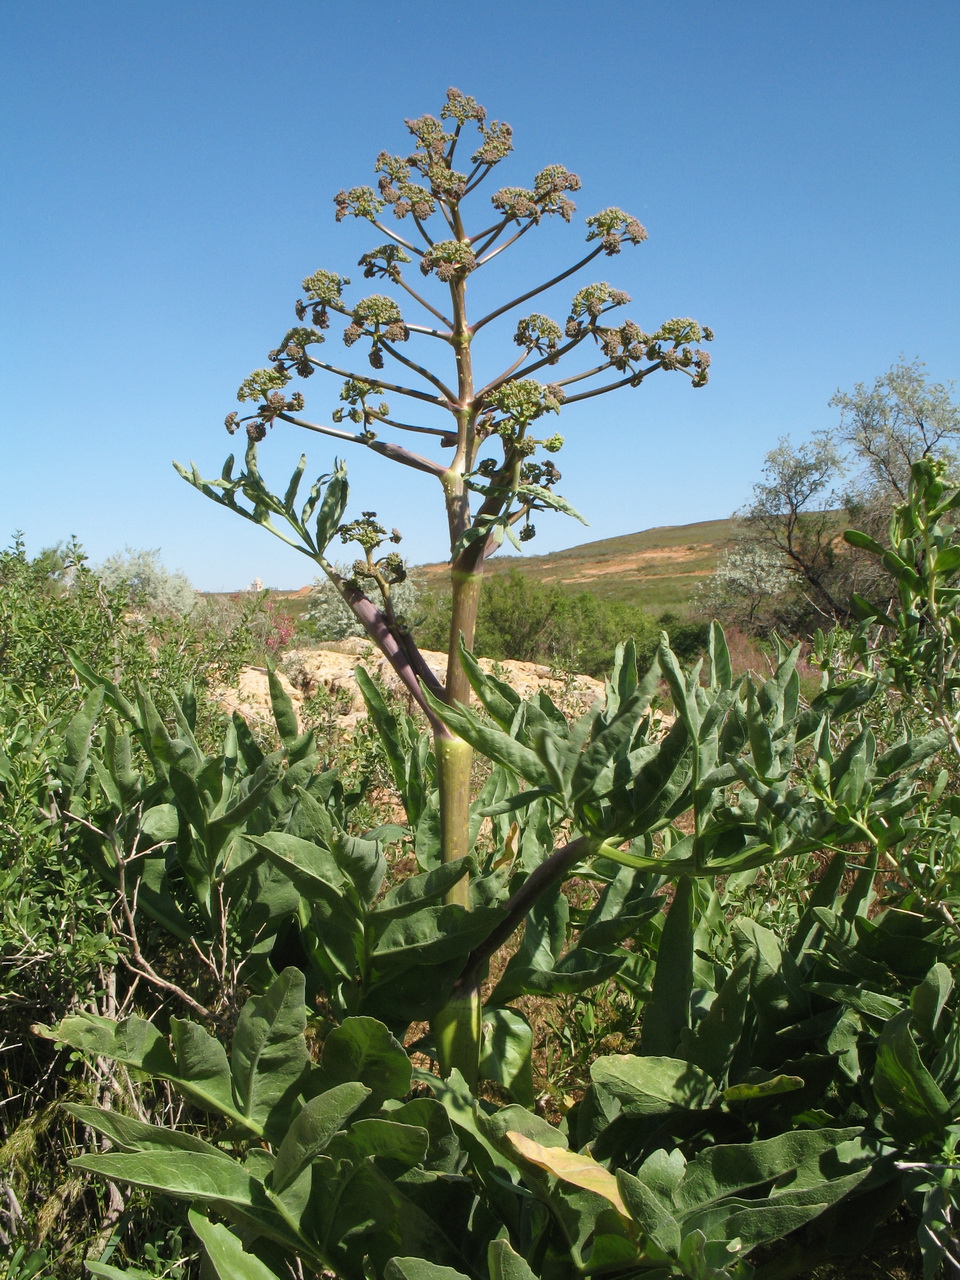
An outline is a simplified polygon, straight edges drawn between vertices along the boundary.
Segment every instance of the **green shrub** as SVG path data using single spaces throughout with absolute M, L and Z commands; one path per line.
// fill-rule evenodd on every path
M 118 590 L 126 594 L 130 606 L 152 614 L 189 615 L 197 605 L 197 593 L 184 574 L 167 570 L 159 560 L 160 550 L 137 550 L 127 547 L 123 553 L 114 553 L 93 570 L 108 590 Z
M 544 664 L 597 677 L 610 667 L 617 644 L 630 636 L 634 638 L 643 668 L 648 667 L 656 651 L 659 630 L 648 614 L 638 607 L 600 599 L 587 591 L 573 593 L 558 584 L 544 583 L 513 570 L 490 576 L 479 604 L 475 646 L 477 655 L 499 661 L 512 660 Z M 425 619 L 414 629 L 418 642 L 426 648 L 445 649 L 449 641 L 450 611 L 449 596 L 433 595 L 424 600 Z

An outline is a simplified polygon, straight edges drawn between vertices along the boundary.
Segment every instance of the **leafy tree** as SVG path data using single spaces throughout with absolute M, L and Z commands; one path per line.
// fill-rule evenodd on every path
M 960 434 L 960 407 L 953 397 L 953 384 L 931 383 L 921 361 L 900 362 L 870 385 L 856 384 L 852 393 L 837 392 L 829 403 L 841 411 L 838 425 L 818 432 L 797 448 L 784 437 L 766 457 L 762 479 L 755 485 L 751 502 L 738 514 L 741 526 L 736 546 L 721 560 L 716 579 L 703 594 L 702 607 L 759 632 L 776 626 L 800 634 L 826 622 L 851 622 L 849 600 L 854 591 L 882 603 L 893 591 L 892 579 L 879 562 L 842 543 L 843 530 L 851 524 L 875 537 L 883 537 L 894 507 L 908 500 L 912 465 L 923 459 L 940 460 L 951 469 L 957 464 L 952 446 Z
M 656 651 L 660 633 L 650 617 L 638 607 L 602 600 L 590 592 L 572 592 L 555 583 L 544 583 L 513 568 L 508 573 L 495 575 L 486 585 L 479 607 L 475 644 L 477 654 L 498 660 L 510 659 L 554 665 L 568 672 L 597 676 L 609 669 L 617 644 L 632 634 L 644 667 L 648 667 Z
M 375 162 L 377 189 L 364 184 L 340 191 L 334 198 L 337 221 L 352 217 L 371 224 L 379 241 L 359 259 L 364 275 L 385 290 L 348 302 L 349 277 L 322 267 L 305 278 L 296 321 L 270 353 L 270 363 L 243 381 L 237 398 L 255 407 L 249 415 L 228 414 L 226 428 L 247 434 L 246 469 L 235 477 L 231 458 L 219 479 L 205 482 L 196 468 L 181 473 L 206 495 L 279 534 L 318 564 L 398 672 L 432 726 L 436 746 L 443 861 L 454 862 L 468 855 L 471 749 L 443 720 L 436 708 L 468 703 L 471 685 L 457 644 L 473 645 L 485 561 L 507 536 L 520 542 L 533 537 L 536 512 L 554 510 L 575 514 L 555 490 L 561 475 L 552 459 L 564 443 L 557 432 L 538 434 L 540 421 L 582 401 L 641 383 L 658 370 L 683 372 L 696 387 L 707 382 L 709 357 L 698 344 L 713 335 L 690 318 L 669 319 L 647 330 L 619 313 L 630 297 L 601 279 L 576 290 L 561 319 L 520 310 L 603 256 L 610 258 L 647 238 L 639 221 L 614 206 L 586 218 L 586 247 L 546 279 L 529 285 L 475 319 L 468 304 L 469 279 L 550 218 L 572 222 L 580 179 L 558 163 L 542 168 L 529 187 L 505 186 L 493 192 L 486 212 L 470 213 L 475 194 L 513 149 L 510 125 L 492 120 L 475 100 L 451 88 L 438 118 L 428 115 L 406 121 L 415 149 L 405 156 L 382 151 Z M 315 486 L 299 512 L 295 505 L 304 458 L 283 498 L 268 490 L 257 468 L 256 445 L 278 421 L 365 448 L 439 483 L 448 520 L 452 614 L 448 666 L 443 683 L 427 667 L 393 603 L 401 567 L 399 555 L 384 544 L 399 541 L 369 511 L 344 524 L 347 491 L 344 466 Z M 479 1046 L 479 997 L 476 985 L 434 1027 L 444 1067 L 458 1065 L 474 1080 Z M 303 392 L 288 390 L 294 375 L 307 379 L 320 370 L 340 380 L 339 404 L 326 422 L 307 419 Z M 496 322 L 510 316 L 518 356 L 492 376 L 480 373 L 474 359 Z M 333 318 L 343 321 L 343 345 L 366 350 L 368 368 L 360 373 L 321 351 Z M 362 551 L 348 575 L 338 572 L 326 549 L 337 533 Z M 447 892 L 448 903 L 469 907 L 469 877 L 461 877 Z M 439 446 L 441 457 L 426 456 L 398 442 L 405 434 Z M 414 421 L 392 407 L 387 397 L 417 410 Z M 465 137 L 471 128 L 476 132 L 472 152 Z M 431 348 L 447 363 L 433 363 Z
M 349 607 L 336 587 L 328 578 L 315 580 L 307 608 L 302 616 L 300 630 L 322 642 L 338 641 L 346 638 L 364 636 L 366 632 L 361 622 Z M 391 602 L 397 616 L 406 620 L 408 626 L 417 618 L 421 596 L 420 588 L 407 576 L 403 581 L 394 584 L 391 591 Z M 348 577 L 350 570 L 337 565 L 337 573 Z
M 956 470 L 955 444 L 960 435 L 960 405 L 952 398 L 955 384 L 930 383 L 923 362 L 915 360 L 908 365 L 902 361 L 874 381 L 871 388 L 860 382 L 849 395 L 838 391 L 829 403 L 840 410 L 841 418 L 835 435 L 850 451 L 862 469 L 856 485 L 868 505 L 886 496 L 888 519 L 890 500 L 900 503 L 908 501 L 913 464 L 925 458 L 943 460 Z
M 697 608 L 703 613 L 723 619 L 754 634 L 765 633 L 773 628 L 777 620 L 774 602 L 783 598 L 792 586 L 793 576 L 784 566 L 781 554 L 777 550 L 745 532 L 721 558 L 714 575 L 702 585 L 697 597 Z
M 109 590 L 125 589 L 132 605 L 149 612 L 185 616 L 193 611 L 197 603 L 197 594 L 185 574 L 166 569 L 160 561 L 160 549 L 136 550 L 128 547 L 121 553 L 115 553 L 103 561 L 94 571 Z

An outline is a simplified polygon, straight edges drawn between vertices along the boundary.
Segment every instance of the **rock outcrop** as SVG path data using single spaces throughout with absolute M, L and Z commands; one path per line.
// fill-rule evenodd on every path
M 388 688 L 400 691 L 400 682 L 386 660 L 370 642 L 360 638 L 344 640 L 321 648 L 289 651 L 281 662 L 280 679 L 299 715 L 304 701 L 322 689 L 338 703 L 337 726 L 348 732 L 366 712 L 354 675 L 354 669 L 361 664 L 373 677 L 382 679 Z M 561 678 L 547 666 L 509 660 L 497 663 L 482 658 L 479 663 L 485 671 L 497 674 L 527 700 L 543 688 L 559 706 L 578 715 L 604 694 L 602 682 L 587 676 Z M 266 725 L 272 722 L 267 674 L 263 668 L 246 667 L 242 670 L 237 687 L 221 694 L 221 704 L 228 711 L 238 710 L 251 721 Z M 437 652 L 423 651 L 425 660 L 441 679 L 444 674 L 447 656 Z

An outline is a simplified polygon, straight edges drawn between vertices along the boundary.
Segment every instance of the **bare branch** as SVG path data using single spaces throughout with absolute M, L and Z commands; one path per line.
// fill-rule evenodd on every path
M 456 434 L 447 429 L 438 428 L 406 423 L 397 421 L 373 411 L 370 416 L 385 425 L 396 429 L 439 437 L 442 440 L 447 440 Z
M 482 943 L 470 953 L 453 992 L 471 988 L 487 962 L 521 924 L 538 898 L 561 879 L 580 861 L 596 851 L 597 842 L 585 836 L 580 836 L 551 854 L 531 872 L 505 905 L 505 917 Z
M 483 161 L 479 161 L 467 176 L 462 199 L 470 194 L 485 178 L 491 170 L 493 166 Z
M 421 680 L 437 698 L 444 698 L 444 687 L 426 663 L 411 637 L 403 636 L 403 643 L 393 631 L 383 613 L 364 593 L 341 575 L 324 557 L 319 563 L 347 605 L 387 659 L 411 696 L 426 716 L 435 734 L 441 737 L 450 737 L 450 732 L 431 710 L 422 692 Z
M 366 446 L 373 451 L 391 460 L 418 470 L 442 480 L 446 477 L 448 468 L 443 465 L 409 451 L 396 443 L 376 440 L 368 441 Z
M 511 215 L 506 215 L 503 219 L 480 232 L 469 237 L 469 240 L 472 245 L 488 236 L 499 235 L 508 224 L 516 219 Z
M 478 267 L 484 265 L 509 248 L 531 228 L 536 225 L 532 220 L 523 226 L 512 236 L 504 243 L 484 256 L 478 259 Z M 483 253 L 487 250 L 497 237 L 493 237 L 483 248 Z
M 610 384 L 566 398 L 564 404 L 570 404 L 612 391 L 624 386 L 638 386 L 650 373 L 663 366 L 657 361 L 647 369 Z
M 471 332 L 475 334 L 479 329 L 506 312 L 545 291 L 577 272 L 585 266 L 602 252 L 602 245 L 597 247 L 568 269 L 560 273 L 544 283 L 494 310 L 471 327 Z
M 527 377 L 545 366 L 558 362 L 590 335 L 591 330 L 587 329 L 553 352 L 525 367 L 520 367 L 531 353 L 532 348 L 527 348 L 519 359 L 505 371 L 485 386 L 477 395 L 477 399 L 489 394 L 508 382 Z
M 372 224 L 377 227 L 380 231 L 394 241 L 418 256 L 423 256 L 423 251 L 404 238 L 400 236 L 375 219 L 371 219 Z
M 418 374 L 434 386 L 446 399 L 450 403 L 454 405 L 457 401 L 457 397 L 441 380 L 422 365 L 405 356 L 391 343 L 381 338 L 381 347 L 400 363 Z
M 390 391 L 423 401 L 427 403 L 447 407 L 444 400 L 415 389 L 384 381 L 377 375 L 364 375 L 346 370 L 319 360 L 315 357 L 307 356 L 309 362 L 315 367 L 345 379 L 372 382 L 384 390 Z
M 410 213 L 416 226 L 422 237 L 430 248 L 434 247 L 435 242 L 429 235 L 424 226 L 422 221 L 414 214 Z
M 362 445 L 392 460 L 439 478 L 446 475 L 446 467 L 405 449 L 400 445 L 376 439 L 371 439 L 360 433 L 350 433 L 312 423 L 287 413 L 279 413 L 277 417 L 301 428 Z
M 441 312 L 409 285 L 402 275 L 399 273 L 396 281 L 416 302 L 433 315 L 451 331 L 453 327 L 453 323 Z M 415 326 L 408 326 L 413 330 Z

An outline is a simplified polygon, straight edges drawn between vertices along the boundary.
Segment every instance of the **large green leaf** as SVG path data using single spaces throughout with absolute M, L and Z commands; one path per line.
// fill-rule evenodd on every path
M 800 1130 L 781 1134 L 773 1138 L 749 1143 L 708 1147 L 689 1163 L 684 1180 L 675 1193 L 676 1204 L 686 1211 L 699 1210 L 728 1196 L 734 1196 L 782 1177 L 789 1173 L 793 1175 L 790 1181 L 790 1191 L 804 1191 L 820 1187 L 825 1180 L 821 1167 L 824 1157 L 832 1158 L 839 1174 L 841 1162 L 834 1156 L 843 1145 L 858 1137 L 860 1129 L 836 1129 Z
M 614 1054 L 597 1058 L 591 1066 L 591 1078 L 595 1085 L 607 1090 L 618 1099 L 624 1112 L 641 1115 L 662 1113 L 671 1110 L 699 1110 L 713 1105 L 719 1098 L 717 1088 L 708 1074 L 696 1065 L 680 1059 L 658 1056 L 642 1056 Z
M 149 1273 L 139 1268 L 134 1267 L 122 1268 L 90 1259 L 84 1261 L 85 1271 L 94 1276 L 100 1277 L 104 1280 L 155 1280 L 155 1273 Z
M 544 968 L 516 966 L 505 973 L 491 997 L 491 1003 L 505 1003 L 523 994 L 540 996 L 577 993 L 598 985 L 615 974 L 627 958 L 627 952 L 621 950 L 605 954 L 577 946 L 548 969 Z
M 231 1063 L 234 1093 L 240 1112 L 260 1127 L 270 1141 L 279 1141 L 287 1131 L 309 1058 L 305 1037 L 306 1017 L 303 974 L 299 969 L 287 968 L 273 983 L 265 994 L 249 999 L 241 1011 L 233 1037 Z
M 370 1158 L 375 1158 L 388 1162 L 389 1175 L 395 1178 L 403 1171 L 421 1166 L 426 1156 L 429 1145 L 429 1133 L 420 1127 L 378 1117 L 356 1120 L 349 1128 L 332 1136 L 329 1149 L 331 1156 L 356 1162 Z
M 949 1102 L 921 1060 L 918 1049 L 910 1031 L 910 1011 L 904 1011 L 891 1019 L 880 1034 L 873 1080 L 874 1093 L 884 1113 L 884 1123 L 894 1137 L 912 1147 L 939 1149 L 943 1142 L 946 1127 L 953 1117 Z
M 389 1102 L 384 1106 L 382 1114 L 403 1124 L 415 1126 L 428 1133 L 429 1145 L 423 1164 L 429 1169 L 447 1173 L 456 1173 L 461 1166 L 462 1158 L 459 1144 L 444 1106 L 436 1098 L 423 1096 L 400 1104 Z
M 644 1235 L 668 1256 L 677 1257 L 681 1246 L 681 1228 L 671 1201 L 660 1196 L 645 1182 L 623 1170 L 618 1170 L 616 1176 L 619 1191 L 628 1213 L 639 1226 Z
M 459 645 L 460 659 L 471 685 L 479 700 L 489 714 L 503 730 L 509 731 L 521 702 L 520 696 L 506 683 L 484 672 L 476 658 L 466 647 L 461 635 Z
M 409 1090 L 412 1070 L 409 1058 L 401 1045 L 382 1023 L 368 1017 L 350 1017 L 330 1032 L 324 1041 L 321 1062 L 323 1077 L 329 1085 L 359 1081 L 370 1090 L 369 1109 L 375 1109 L 388 1099 L 402 1098 Z
M 388 1262 L 384 1271 L 384 1280 L 469 1280 L 464 1274 L 451 1267 L 443 1266 L 418 1257 L 394 1257 Z
M 231 833 L 244 826 L 248 818 L 262 806 L 266 797 L 284 774 L 283 762 L 273 755 L 266 758 L 253 774 L 244 780 L 243 790 L 234 803 L 222 813 L 208 821 L 206 827 L 206 840 L 211 848 L 219 851 Z
M 491 1280 L 536 1280 L 535 1274 L 522 1256 L 515 1252 L 507 1240 L 498 1239 L 491 1242 L 488 1247 L 487 1262 Z
M 234 1204 L 248 1209 L 269 1207 L 261 1184 L 247 1173 L 239 1163 L 224 1155 L 216 1156 L 194 1151 L 171 1150 L 82 1156 L 70 1162 L 72 1167 L 102 1175 L 114 1181 L 208 1203 Z
M 115 1111 L 107 1111 L 100 1108 L 68 1103 L 64 1108 L 84 1124 L 107 1136 L 119 1150 L 132 1151 L 144 1151 L 156 1149 L 177 1149 L 200 1152 L 225 1159 L 224 1153 L 207 1141 L 185 1130 L 175 1130 L 149 1124 Z
M 309 899 L 319 893 L 337 903 L 342 899 L 345 892 L 353 887 L 349 877 L 340 866 L 332 852 L 318 844 L 282 832 L 272 832 L 261 836 L 248 835 L 247 839 L 263 851 L 288 874 L 302 895 Z
M 280 1195 L 315 1157 L 326 1149 L 331 1139 L 370 1094 L 370 1089 L 357 1082 L 348 1082 L 336 1086 L 314 1098 L 298 1113 L 287 1131 L 276 1153 L 276 1161 L 271 1185 L 274 1192 Z
M 291 700 L 283 687 L 273 663 L 268 661 L 267 667 L 270 698 L 275 723 L 281 740 L 289 749 L 299 736 L 299 728 L 296 714 Z
M 749 953 L 741 957 L 723 982 L 705 1017 L 701 1019 L 685 1044 L 686 1054 L 691 1062 L 697 1064 L 718 1083 L 724 1079 L 740 1043 L 750 999 L 751 977 L 756 955 Z
M 223 1114 L 231 1114 L 235 1109 L 230 1067 L 224 1046 L 196 1023 L 171 1017 L 171 1038 L 176 1064 L 176 1079 L 189 1083 L 191 1093 L 194 1098 L 203 1102 L 205 1109 Z
M 479 716 L 463 707 L 448 705 L 425 690 L 425 695 L 433 711 L 460 737 L 487 758 L 503 765 L 536 787 L 550 789 L 554 788 L 554 780 L 550 770 L 533 751 L 502 730 L 483 721 Z
M 102 1056 L 152 1074 L 173 1079 L 176 1075 L 176 1064 L 165 1039 L 152 1023 L 134 1014 L 119 1022 L 108 1018 L 86 1013 L 65 1018 L 53 1029 L 40 1028 L 41 1034 L 70 1046 L 90 1056 Z
M 407 877 L 391 888 L 371 914 L 371 922 L 379 928 L 389 921 L 414 914 L 424 907 L 441 901 L 451 887 L 476 870 L 475 860 L 470 856 L 445 863 L 434 870 L 422 874 Z
M 448 1220 L 442 1225 L 413 1199 L 427 1190 L 429 1183 L 410 1184 L 411 1195 L 407 1196 L 404 1182 L 394 1182 L 372 1159 L 351 1166 L 343 1161 L 339 1167 L 340 1179 L 332 1184 L 326 1179 L 315 1179 L 310 1211 L 310 1229 L 316 1230 L 323 1250 L 340 1275 L 362 1276 L 366 1257 L 376 1272 L 382 1272 L 393 1257 L 429 1258 L 441 1266 L 451 1266 L 460 1261 L 461 1252 L 444 1230 L 444 1225 L 460 1239 L 457 1221 Z
M 914 1022 L 926 1035 L 932 1035 L 935 1031 L 954 985 L 952 974 L 945 964 L 938 962 L 930 970 L 922 981 L 914 987 L 910 997 L 910 1004 Z
M 493 1081 L 505 1087 L 520 1105 L 532 1107 L 534 1103 L 534 1093 L 532 1069 L 533 1034 L 529 1024 L 524 1016 L 512 1009 L 487 1007 L 483 1012 L 480 1069 L 481 1078 Z
M 421 963 L 436 964 L 468 953 L 488 936 L 503 917 L 503 910 L 493 907 L 468 910 L 456 903 L 423 907 L 414 914 L 390 919 L 376 941 L 373 953 L 374 965 L 385 973 L 398 968 Z
M 674 897 L 668 912 L 660 944 L 651 1000 L 645 1008 L 642 1029 L 642 1047 L 645 1054 L 668 1056 L 676 1052 L 682 1033 L 690 1026 L 690 996 L 693 981 L 694 885 L 691 877 L 683 876 L 677 882 Z
M 247 1252 L 238 1238 L 225 1226 L 214 1223 L 192 1209 L 188 1215 L 189 1224 L 201 1243 L 206 1260 L 218 1280 L 281 1280 L 284 1273 L 276 1272 L 254 1255 Z
M 95 725 L 102 705 L 104 693 L 103 687 L 94 689 L 84 701 L 79 712 L 71 719 L 64 735 L 64 752 L 60 767 L 60 777 L 63 784 L 68 790 L 75 790 L 79 788 L 86 774 L 89 763 L 89 751 Z

